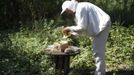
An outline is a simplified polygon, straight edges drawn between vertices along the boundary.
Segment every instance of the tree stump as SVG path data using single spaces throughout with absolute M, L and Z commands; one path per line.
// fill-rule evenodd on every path
M 48 50 L 46 50 L 46 54 L 51 56 L 53 60 L 54 66 L 54 75 L 68 75 L 70 71 L 70 57 L 73 56 L 74 56 L 80 53 L 80 52 L 79 48 L 75 46 L 71 46 L 70 49 L 72 49 L 73 52 L 68 53 L 62 52 L 55 52 Z

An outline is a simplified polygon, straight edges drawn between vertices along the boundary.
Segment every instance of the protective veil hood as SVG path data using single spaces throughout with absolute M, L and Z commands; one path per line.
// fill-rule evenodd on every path
M 65 13 L 64 12 L 67 8 L 73 11 L 74 13 L 76 10 L 76 9 L 78 2 L 74 0 L 70 0 L 72 1 L 64 1 L 62 5 L 62 10 L 61 14 Z

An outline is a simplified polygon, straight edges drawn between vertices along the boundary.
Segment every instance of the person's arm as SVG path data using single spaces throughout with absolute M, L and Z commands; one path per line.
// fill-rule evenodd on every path
M 66 28 L 71 30 L 69 31 L 79 32 L 77 33 L 84 31 L 86 29 L 87 23 L 87 19 L 88 21 L 87 16 L 89 15 L 86 15 L 86 12 L 84 8 L 78 8 L 77 12 L 76 10 L 76 16 L 75 14 L 77 21 L 76 22 L 76 26 L 71 26 Z

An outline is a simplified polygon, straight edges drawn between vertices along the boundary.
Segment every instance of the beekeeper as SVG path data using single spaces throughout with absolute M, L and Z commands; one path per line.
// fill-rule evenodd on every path
M 70 32 L 75 32 L 79 34 L 79 35 L 83 34 L 87 34 L 85 35 L 92 37 L 93 41 L 92 40 L 92 44 L 95 60 L 96 69 L 94 75 L 105 75 L 105 70 L 106 66 L 105 61 L 105 48 L 109 32 L 109 31 L 111 24 L 110 16 L 102 10 L 102 9 L 95 5 L 91 3 L 87 2 L 78 2 L 74 0 L 70 1 L 64 1 L 62 5 L 62 10 L 61 14 L 71 15 L 75 17 L 76 26 L 69 26 L 64 28 L 63 30 L 64 34 L 68 34 Z

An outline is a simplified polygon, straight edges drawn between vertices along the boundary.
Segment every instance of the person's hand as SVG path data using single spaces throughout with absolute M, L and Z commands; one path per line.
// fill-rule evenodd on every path
M 65 36 L 69 36 L 71 31 L 68 27 L 65 27 L 63 30 L 63 32 Z

